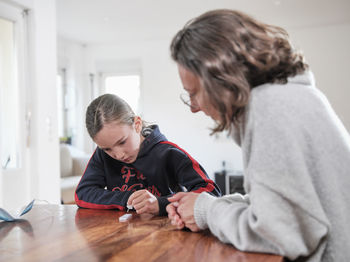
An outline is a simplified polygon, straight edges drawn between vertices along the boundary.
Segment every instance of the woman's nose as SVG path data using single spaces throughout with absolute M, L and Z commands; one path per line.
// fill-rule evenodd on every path
M 190 108 L 192 113 L 195 113 L 201 111 L 201 110 L 197 102 L 198 101 L 196 101 L 193 99 L 191 99 Z
M 198 107 L 191 106 L 190 109 L 191 107 L 191 112 L 194 113 L 201 111 L 199 110 L 201 109 L 197 106 Z

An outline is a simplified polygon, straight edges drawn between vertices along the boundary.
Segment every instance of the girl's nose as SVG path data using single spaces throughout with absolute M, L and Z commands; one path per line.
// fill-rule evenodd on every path
M 121 160 L 125 158 L 125 154 L 123 153 L 119 153 L 121 154 L 117 154 L 116 156 L 118 160 Z
M 113 150 L 112 154 L 113 158 L 118 159 L 118 160 L 123 159 L 124 155 L 124 153 L 122 152 L 116 151 L 118 150 Z

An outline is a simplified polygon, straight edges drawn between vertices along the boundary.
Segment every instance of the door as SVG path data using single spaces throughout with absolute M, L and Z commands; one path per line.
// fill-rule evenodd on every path
M 0 173 L 0 206 L 10 209 L 14 209 L 26 203 L 29 199 L 28 166 L 26 158 L 29 149 L 29 136 L 27 137 L 30 120 L 30 114 L 26 114 L 26 92 L 28 88 L 26 85 L 26 54 L 26 33 L 25 27 L 26 13 L 18 7 L 13 6 L 7 3 L 0 2 L 0 158 L 1 162 Z

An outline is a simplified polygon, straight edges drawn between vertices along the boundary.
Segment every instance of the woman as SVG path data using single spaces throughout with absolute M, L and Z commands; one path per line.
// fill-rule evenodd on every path
M 311 261 L 346 261 L 350 256 L 350 252 L 345 243 L 350 243 L 350 230 L 347 224 L 350 219 L 350 211 L 346 207 L 350 201 L 350 140 L 349 135 L 324 96 L 315 86 L 314 78 L 302 56 L 294 50 L 289 42 L 287 33 L 281 28 L 264 24 L 240 12 L 229 10 L 214 10 L 206 13 L 190 21 L 173 39 L 171 46 L 171 54 L 178 67 L 182 83 L 189 96 L 189 103 L 192 112 L 202 111 L 213 119 L 216 124 L 213 133 L 229 130 L 237 144 L 241 146 L 243 155 L 245 196 L 237 194 L 217 198 L 204 193 L 179 193 L 169 199 L 173 204 L 167 206 L 168 215 L 174 225 L 180 228 L 186 227 L 195 232 L 207 228 L 223 242 L 230 243 L 240 250 L 279 254 L 290 260 Z

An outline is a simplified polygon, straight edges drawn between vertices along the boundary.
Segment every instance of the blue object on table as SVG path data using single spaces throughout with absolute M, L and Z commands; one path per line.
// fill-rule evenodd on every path
M 2 208 L 0 208 L 0 220 L 2 220 L 10 222 L 18 220 L 20 217 L 29 212 L 32 208 L 35 200 L 32 200 L 23 210 L 19 215 L 18 217 L 14 217 L 5 210 Z

